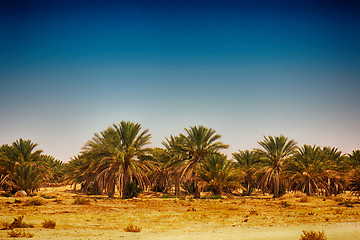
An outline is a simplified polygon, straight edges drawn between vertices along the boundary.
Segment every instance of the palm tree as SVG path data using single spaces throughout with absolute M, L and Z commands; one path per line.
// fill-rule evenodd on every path
M 30 193 L 38 189 L 43 181 L 50 179 L 51 175 L 51 169 L 45 159 L 45 155 L 42 154 L 42 150 L 34 150 L 38 145 L 30 140 L 19 139 L 12 143 L 12 145 L 5 145 L 1 146 L 0 150 L 1 154 L 0 165 L 0 174 L 7 177 L 8 186 L 12 186 L 13 190 L 23 190 Z
M 186 154 L 186 158 L 182 159 L 178 165 L 177 170 L 180 181 L 193 180 L 194 182 L 195 193 L 194 195 L 195 199 L 200 197 L 200 189 L 198 184 L 199 180 L 198 175 L 198 171 L 201 164 L 208 157 L 215 153 L 217 153 L 222 149 L 228 148 L 229 146 L 219 141 L 221 135 L 215 133 L 216 131 L 210 128 L 207 128 L 203 126 L 193 126 L 187 129 L 185 127 L 186 135 L 182 134 L 181 133 L 179 137 L 182 139 L 183 143 L 182 145 L 176 145 L 175 150 Z
M 157 168 L 150 172 L 149 171 L 148 177 L 150 181 L 152 186 L 152 190 L 156 192 L 166 192 L 170 189 L 171 189 L 172 184 L 171 180 L 171 171 L 170 167 L 171 163 L 171 158 L 170 156 L 165 149 L 159 148 L 152 148 L 150 152 L 151 158 L 156 164 Z
M 87 172 L 90 173 L 85 181 L 86 186 L 95 181 L 96 181 L 100 189 L 104 189 L 110 198 L 114 195 L 116 186 L 118 188 L 123 198 L 128 198 L 132 196 L 131 192 L 138 184 L 143 190 L 149 183 L 147 176 L 152 162 L 147 160 L 142 160 L 142 156 L 146 155 L 150 150 L 144 147 L 149 143 L 151 136 L 148 132 L 148 129 L 141 131 L 141 126 L 137 123 L 123 121 L 118 125 L 114 125 L 101 133 L 94 136 L 91 141 L 87 142 L 82 153 L 85 158 L 92 160 Z
M 162 142 L 162 143 L 165 148 L 166 154 L 169 156 L 170 160 L 168 168 L 169 168 L 170 172 L 170 176 L 175 186 L 175 195 L 179 195 L 180 193 L 180 186 L 182 182 L 183 184 L 183 177 L 181 176 L 181 172 L 177 170 L 181 169 L 184 164 L 184 160 L 188 158 L 188 157 L 187 153 L 183 151 L 183 149 L 185 145 L 185 138 L 184 138 L 180 136 L 175 136 L 171 135 L 170 138 L 164 138 L 167 140 Z
M 360 195 L 360 169 L 358 168 L 352 170 L 349 175 L 349 188 L 352 193 L 359 197 Z
M 246 150 L 244 151 L 238 150 L 238 152 L 232 154 L 235 159 L 237 162 L 237 166 L 244 174 L 243 181 L 243 185 L 245 189 L 242 194 L 245 195 L 250 196 L 253 190 L 256 186 L 256 179 L 255 175 L 259 168 L 259 159 L 256 153 L 257 152 Z
M 351 164 L 350 159 L 347 155 L 343 155 L 341 151 L 340 151 L 335 147 L 323 147 L 322 149 L 322 153 L 324 157 L 328 162 L 329 167 L 328 174 L 329 172 L 327 179 L 330 191 L 329 194 L 339 194 L 343 192 L 347 183 L 346 179 L 346 175 L 349 171 L 351 168 Z
M 358 167 L 360 167 L 360 150 L 353 150 L 351 154 L 349 154 L 350 162 L 353 168 Z
M 294 154 L 297 148 L 297 143 L 293 140 L 288 140 L 288 138 L 282 135 L 278 136 L 271 137 L 273 136 L 264 137 L 264 140 L 258 142 L 264 149 L 256 149 L 256 151 L 259 155 L 262 167 L 262 175 L 261 182 L 263 191 L 271 190 L 274 198 L 278 197 L 282 194 L 281 183 L 281 175 L 284 163 L 288 158 Z
M 305 145 L 301 148 L 300 148 L 288 162 L 285 171 L 290 183 L 290 188 L 294 190 L 299 190 L 309 195 L 316 193 L 329 193 L 330 191 L 327 181 L 327 177 L 330 177 L 329 166 L 328 161 L 324 158 L 320 148 L 316 146 Z
M 206 158 L 204 162 L 202 162 L 199 171 L 199 177 L 201 182 L 204 182 L 207 189 L 211 191 L 216 195 L 221 195 L 224 191 L 229 192 L 238 186 L 238 181 L 239 177 L 237 173 L 234 168 L 234 166 L 232 162 L 228 160 L 226 155 L 218 154 L 213 154 Z

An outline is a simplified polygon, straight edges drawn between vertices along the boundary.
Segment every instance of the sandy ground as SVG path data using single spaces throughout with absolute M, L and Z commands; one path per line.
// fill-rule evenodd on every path
M 299 239 L 301 234 L 302 230 L 309 230 L 324 231 L 329 240 L 356 240 L 360 240 L 360 204 L 353 204 L 353 207 L 347 207 L 339 204 L 341 197 L 326 198 L 314 197 L 308 198 L 305 202 L 291 195 L 287 195 L 279 199 L 273 199 L 263 196 L 243 198 L 223 199 L 189 199 L 159 198 L 148 195 L 144 195 L 137 199 L 123 200 L 118 198 L 110 199 L 104 196 L 84 196 L 89 200 L 89 204 L 81 205 L 74 205 L 74 200 L 77 195 L 71 191 L 69 187 L 43 188 L 35 197 L 14 198 L 0 197 L 0 222 L 11 222 L 14 217 L 24 215 L 24 221 L 35 225 L 35 228 L 29 228 L 24 231 L 34 234 L 33 239 L 162 239 L 176 239 L 180 240 L 191 239 L 209 240 L 216 239 Z M 46 229 L 42 227 L 42 223 L 46 218 L 56 221 L 56 229 Z M 25 206 L 27 200 L 41 197 L 43 204 L 39 206 Z M 125 232 L 124 228 L 131 224 L 142 228 L 140 233 Z M 9 239 L 8 234 L 9 230 L 0 230 L 0 239 Z M 342 196 L 344 200 L 351 196 Z

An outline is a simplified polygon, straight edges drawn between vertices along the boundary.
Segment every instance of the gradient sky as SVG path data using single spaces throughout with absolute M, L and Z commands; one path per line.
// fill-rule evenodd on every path
M 215 129 L 230 147 L 225 153 L 229 155 L 239 149 L 253 149 L 264 135 L 284 135 L 302 144 L 337 147 L 346 154 L 360 147 L 360 7 L 349 1 L 330 1 L 316 2 L 296 1 L 264 3 L 260 1 L 185 1 L 107 1 L 100 3 L 92 1 L 18 1 L 7 0 L 0 3 L 0 144 L 10 144 L 18 138 L 29 139 L 39 144 L 39 148 L 59 159 L 66 161 L 80 152 L 81 148 L 93 135 L 122 120 L 138 122 L 152 134 L 152 145 L 160 147 L 163 140 L 171 134 L 178 134 L 190 126 L 201 125 Z

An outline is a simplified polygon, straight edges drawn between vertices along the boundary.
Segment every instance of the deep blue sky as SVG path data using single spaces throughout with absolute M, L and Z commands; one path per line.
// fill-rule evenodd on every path
M 85 142 L 98 132 L 122 120 L 138 122 L 145 128 L 149 128 L 154 146 L 160 146 L 162 141 L 171 134 L 178 134 L 191 125 L 204 125 L 215 129 L 231 147 L 226 153 L 230 154 L 238 149 L 252 149 L 263 136 L 283 134 L 303 144 L 316 144 L 322 146 L 334 146 L 347 153 L 360 148 L 359 138 L 360 134 L 360 7 L 349 1 L 318 1 L 314 2 L 298 1 L 264 3 L 260 1 L 244 2 L 238 1 L 106 1 L 101 3 L 92 1 L 9 1 L 0 1 L 0 144 L 10 143 L 19 138 L 30 139 L 37 143 L 45 152 L 65 161 L 80 151 Z

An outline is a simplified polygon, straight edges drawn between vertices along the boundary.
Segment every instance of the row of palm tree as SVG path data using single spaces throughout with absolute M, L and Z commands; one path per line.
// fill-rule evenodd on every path
M 64 179 L 64 170 L 63 172 L 64 163 L 59 160 L 57 160 L 51 156 L 43 154 L 41 150 L 34 150 L 38 145 L 28 140 L 19 139 L 11 145 L 2 145 L 0 148 L 0 186 L 5 190 L 14 191 L 23 190 L 30 194 L 32 193 L 45 183 L 54 182 L 62 182 Z
M 322 147 L 306 145 L 299 147 L 295 141 L 284 136 L 268 136 L 258 143 L 260 147 L 252 150 L 239 151 L 233 154 L 233 160 L 220 153 L 229 146 L 221 142 L 221 135 L 217 134 L 215 130 L 201 126 L 193 126 L 176 136 L 172 135 L 162 142 L 163 148 L 148 148 L 151 136 L 148 129 L 142 130 L 140 124 L 123 121 L 97 134 L 85 144 L 79 155 L 74 157 L 67 164 L 59 164 L 48 156 L 42 155 L 41 151 L 30 152 L 34 155 L 31 161 L 25 161 L 29 166 L 33 166 L 32 172 L 37 172 L 36 177 L 40 179 L 39 183 L 33 185 L 38 187 L 45 181 L 60 181 L 65 178 L 67 182 L 75 186 L 80 183 L 82 191 L 95 194 L 106 194 L 112 198 L 118 190 L 122 198 L 129 198 L 135 196 L 141 191 L 172 192 L 176 195 L 183 193 L 192 194 L 199 199 L 201 191 L 209 191 L 217 195 L 228 193 L 250 195 L 256 190 L 271 194 L 275 197 L 279 197 L 288 191 L 301 191 L 309 195 L 319 194 L 326 195 L 339 194 L 346 190 L 350 190 L 356 193 L 360 193 L 360 151 L 357 150 L 348 155 L 343 154 L 336 148 Z M 29 174 L 13 171 L 22 161 L 16 160 L 7 149 L 15 146 L 18 141 L 11 146 L 3 145 L 0 152 L 0 172 L 3 182 L 11 182 L 16 189 L 25 188 L 17 176 L 30 176 Z M 30 192 L 37 189 L 26 187 Z

